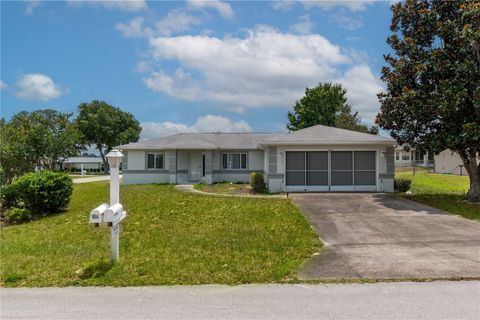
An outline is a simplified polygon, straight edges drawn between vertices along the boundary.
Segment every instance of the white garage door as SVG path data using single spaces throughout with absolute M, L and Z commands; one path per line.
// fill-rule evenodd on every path
M 376 151 L 286 151 L 286 187 L 287 191 L 376 191 Z

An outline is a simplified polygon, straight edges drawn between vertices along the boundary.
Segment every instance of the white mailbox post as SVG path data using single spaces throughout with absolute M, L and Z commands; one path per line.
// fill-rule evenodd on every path
M 91 211 L 90 216 L 90 223 L 96 226 L 102 223 L 106 223 L 109 228 L 110 226 L 111 238 L 111 257 L 112 261 L 117 262 L 119 259 L 119 245 L 120 223 L 126 217 L 126 213 L 123 209 L 123 206 L 120 204 L 119 189 L 120 184 L 119 179 L 119 169 L 123 156 L 123 155 L 118 149 L 114 149 L 106 155 L 106 157 L 109 163 L 110 171 L 110 205 L 103 204 Z

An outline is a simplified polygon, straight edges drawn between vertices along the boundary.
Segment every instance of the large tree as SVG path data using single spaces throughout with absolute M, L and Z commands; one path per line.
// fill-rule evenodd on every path
M 85 144 L 90 144 L 95 146 L 98 150 L 102 158 L 105 170 L 108 171 L 108 163 L 105 156 L 112 148 L 119 145 L 138 141 L 141 130 L 139 122 L 135 119 L 131 113 L 125 112 L 116 107 L 110 105 L 103 101 L 94 100 L 89 103 L 83 103 L 78 107 L 79 113 L 76 119 L 76 123 L 83 135 Z
M 361 132 L 377 134 L 378 130 L 374 125 L 370 128 L 362 124 L 357 112 L 352 112 L 351 106 L 347 104 L 346 91 L 340 84 L 325 83 L 321 83 L 313 88 L 306 88 L 304 97 L 297 101 L 292 112 L 288 112 L 288 120 L 287 129 L 293 131 L 320 124 L 330 126 L 357 131 Z
M 453 150 L 460 155 L 470 179 L 469 200 L 480 201 L 480 22 L 480 1 L 409 0 L 404 3 L 400 2 L 392 6 L 393 15 L 390 29 L 393 33 L 386 42 L 393 48 L 393 54 L 384 55 L 387 65 L 382 70 L 382 79 L 387 83 L 387 90 L 379 94 L 381 108 L 377 118 L 377 124 L 391 131 L 391 135 L 401 144 L 406 144 L 414 148 L 432 151 L 438 153 L 446 149 Z
M 54 169 L 56 164 L 64 158 L 76 155 L 82 149 L 81 140 L 81 135 L 74 124 L 70 121 L 71 113 L 63 113 L 50 109 L 45 109 L 32 112 L 23 111 L 16 114 L 7 123 L 2 119 L 0 123 L 1 127 L 1 135 L 0 158 L 3 169 L 4 167 L 6 180 L 9 181 L 14 177 L 33 170 L 35 166 L 48 169 Z

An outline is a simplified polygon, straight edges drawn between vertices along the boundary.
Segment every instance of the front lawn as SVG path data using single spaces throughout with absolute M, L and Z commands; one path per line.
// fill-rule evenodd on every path
M 412 184 L 410 190 L 412 194 L 402 194 L 403 197 L 455 214 L 474 220 L 480 221 L 480 204 L 475 204 L 465 201 L 465 195 L 468 191 L 469 185 L 468 177 L 452 175 L 427 173 L 417 173 L 414 175 L 410 172 L 399 172 L 394 175 L 397 177 L 412 179 Z
M 321 247 L 320 241 L 296 206 L 289 199 L 256 199 L 212 197 L 177 192 L 170 185 L 140 185 L 122 186 L 121 197 L 129 216 L 122 222 L 120 256 L 120 263 L 113 265 L 109 262 L 109 229 L 88 226 L 88 214 L 91 209 L 108 199 L 108 184 L 104 182 L 75 185 L 70 209 L 64 214 L 40 219 L 27 224 L 2 228 L 0 235 L 0 281 L 3 286 L 81 286 L 89 285 L 122 286 L 193 284 L 220 283 L 227 284 L 281 282 L 288 281 L 294 274 L 301 263 Z

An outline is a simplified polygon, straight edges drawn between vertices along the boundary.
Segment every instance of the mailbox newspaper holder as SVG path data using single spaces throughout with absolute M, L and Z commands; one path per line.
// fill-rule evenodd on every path
M 119 201 L 119 168 L 123 155 L 118 149 L 114 149 L 106 155 L 110 168 L 110 205 L 104 203 L 91 211 L 90 216 L 89 223 L 97 227 L 104 224 L 110 228 L 111 236 L 111 257 L 112 261 L 117 262 L 119 259 L 119 245 L 120 223 L 127 216 L 126 211 L 123 211 L 123 206 Z

